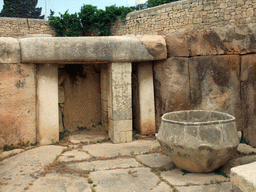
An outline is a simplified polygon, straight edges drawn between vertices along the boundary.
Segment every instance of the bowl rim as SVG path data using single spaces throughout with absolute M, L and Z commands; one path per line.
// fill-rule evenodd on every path
M 220 124 L 233 122 L 237 119 L 235 117 L 227 113 L 217 111 L 209 110 L 182 110 L 180 111 L 175 111 L 166 113 L 163 115 L 162 115 L 161 119 L 163 122 L 167 122 L 175 124 L 188 125 L 205 125 L 216 124 Z M 223 120 L 203 121 L 205 122 L 192 122 L 178 121 L 164 118 L 167 116 L 167 115 L 177 113 L 195 112 L 200 112 L 215 113 L 220 114 L 229 117 L 229 119 Z

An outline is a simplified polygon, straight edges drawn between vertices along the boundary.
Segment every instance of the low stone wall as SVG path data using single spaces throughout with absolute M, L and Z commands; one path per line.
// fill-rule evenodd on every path
M 256 22 L 256 2 L 251 0 L 225 0 L 227 1 L 219 0 L 183 0 L 171 3 L 147 9 L 129 13 L 126 17 L 125 22 L 117 21 L 113 27 L 112 25 L 112 33 L 115 35 L 119 35 L 132 34 L 141 35 L 146 34 L 163 35 L 167 34 L 171 30 L 177 30 L 182 28 L 191 27 L 205 27 L 224 26 L 234 24 L 247 24 Z
M 50 34 L 54 37 L 56 33 L 54 28 L 51 26 L 50 26 L 48 21 L 47 20 L 39 19 L 34 19 L 18 18 L 0 17 L 0 26 L 1 24 L 0 33 L 0 37 L 13 37 L 15 38 L 25 36 L 31 34 Z

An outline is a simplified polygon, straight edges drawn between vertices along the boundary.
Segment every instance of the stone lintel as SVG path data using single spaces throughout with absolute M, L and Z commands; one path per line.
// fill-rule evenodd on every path
M 7 63 L 20 63 L 21 60 L 20 55 L 20 48 L 19 41 L 17 39 L 8 37 L 1 37 L 0 40 L 0 64 Z
M 140 61 L 161 60 L 167 58 L 167 53 L 166 44 L 164 38 L 160 36 L 111 36 L 107 37 L 35 37 L 20 39 L 22 62 L 25 63 L 64 63 L 68 64 L 92 62 L 131 62 Z

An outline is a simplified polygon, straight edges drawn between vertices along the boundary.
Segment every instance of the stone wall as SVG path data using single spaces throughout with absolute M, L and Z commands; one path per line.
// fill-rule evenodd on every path
M 0 17 L 0 37 L 13 37 L 15 38 L 25 36 L 31 34 L 50 34 L 53 36 L 55 36 L 55 29 L 48 24 L 50 23 L 46 20 L 40 19 L 34 19 L 18 18 Z
M 159 61 L 154 61 L 154 78 L 156 111 L 156 119 L 157 127 L 160 127 L 161 117 L 166 112 L 181 110 L 192 109 L 214 110 L 228 113 L 235 116 L 238 130 L 243 131 L 244 137 L 249 144 L 256 147 L 255 136 L 256 138 L 255 109 L 256 104 L 255 95 L 256 95 L 255 86 L 256 81 L 255 74 L 256 64 L 255 60 L 256 56 L 256 48 L 255 44 L 256 38 L 256 24 L 250 24 L 248 25 L 237 25 L 218 27 L 213 29 L 203 28 L 199 28 L 181 29 L 166 35 L 168 54 L 167 60 Z
M 223 26 L 235 24 L 247 24 L 256 22 L 256 0 L 182 0 L 179 1 L 151 8 L 130 13 L 126 16 L 125 23 L 121 22 L 120 20 L 116 22 L 114 26 L 112 26 L 112 33 L 115 35 L 120 35 L 131 34 L 140 35 L 144 34 L 165 35 L 170 31 L 188 27 L 208 27 Z

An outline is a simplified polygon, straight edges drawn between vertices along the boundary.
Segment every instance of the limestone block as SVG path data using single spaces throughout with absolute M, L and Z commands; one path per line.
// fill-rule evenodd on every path
M 189 102 L 190 98 L 189 93 L 190 88 L 189 85 L 189 77 L 188 58 L 183 58 L 173 57 L 163 61 L 158 61 L 154 63 L 154 86 L 155 96 L 156 118 L 156 125 L 158 129 L 161 122 L 161 117 L 164 113 L 176 110 L 180 110 L 189 109 Z
M 199 29 L 190 28 L 186 29 L 183 29 L 175 31 L 170 31 L 166 36 L 167 51 L 168 57 L 179 56 L 185 56 L 206 55 L 214 55 L 223 54 L 226 49 L 223 43 L 217 33 L 211 30 L 207 29 Z
M 121 143 L 132 142 L 132 131 L 121 131 L 121 132 L 113 130 L 109 130 L 109 136 L 112 142 L 116 144 L 117 143 Z
M 134 69 L 136 66 L 136 80 L 133 76 L 134 81 L 133 81 L 133 109 L 134 113 L 133 115 L 134 127 L 142 134 L 153 134 L 156 132 L 155 121 L 155 111 L 154 96 L 153 75 L 153 70 L 152 63 L 150 62 L 145 62 L 141 63 L 137 63 L 136 65 L 133 65 Z M 138 85 L 134 86 L 136 83 Z
M 256 118 L 255 114 L 256 104 L 255 100 L 256 96 L 256 90 L 255 92 L 256 86 L 256 55 L 244 55 L 246 56 L 242 56 L 241 67 L 241 78 L 242 84 L 241 82 L 242 104 L 242 109 L 244 121 L 243 120 L 244 125 L 243 130 L 246 141 L 248 141 L 251 146 L 256 147 L 256 139 L 255 141 L 256 133 L 256 125 L 255 118 Z
M 47 64 L 42 65 L 38 65 L 37 68 L 37 109 L 38 113 L 37 120 L 37 140 L 41 145 L 50 144 L 59 141 L 59 115 L 58 92 L 58 68 L 57 64 L 53 65 Z
M 1 37 L 0 40 L 0 64 L 3 63 L 20 63 L 20 48 L 19 41 L 16 39 L 8 37 Z
M 256 162 L 254 162 L 249 164 L 248 164 L 232 168 L 231 171 L 231 179 L 232 191 L 236 192 L 245 191 L 256 191 L 256 182 L 255 178 L 256 166 Z
M 236 117 L 236 122 L 238 130 L 243 130 L 243 117 L 241 113 L 240 86 L 239 72 L 240 70 L 240 56 L 202 56 L 200 57 L 194 57 L 189 59 L 190 84 L 191 106 L 192 109 L 198 109 L 219 111 L 228 113 Z
M 121 62 L 144 61 L 154 60 L 165 59 L 167 50 L 166 51 L 165 41 L 162 37 L 156 36 L 145 37 L 119 36 L 110 36 L 108 37 L 40 37 L 28 38 L 20 39 L 21 48 L 22 62 L 31 63 L 68 63 L 72 64 L 76 63 L 93 61 L 94 62 Z
M 36 140 L 36 92 L 35 73 L 35 69 L 34 64 L 0 64 L 0 148 L 5 144 L 17 144 L 20 140 L 25 142 L 29 141 L 34 143 Z

